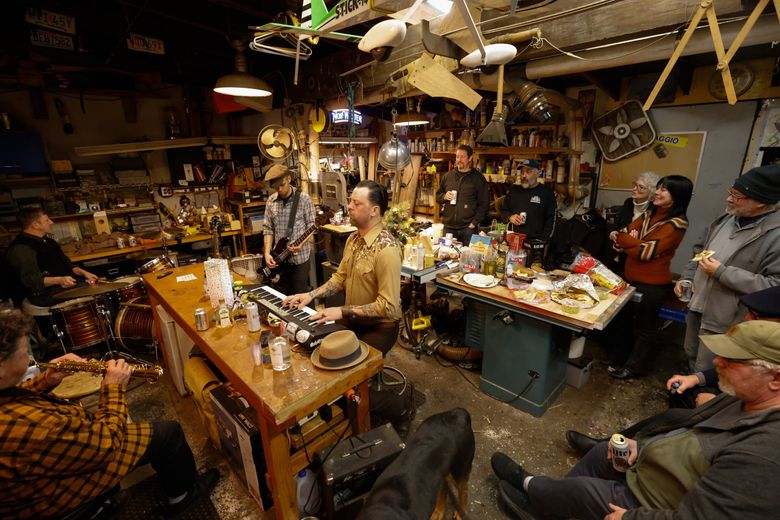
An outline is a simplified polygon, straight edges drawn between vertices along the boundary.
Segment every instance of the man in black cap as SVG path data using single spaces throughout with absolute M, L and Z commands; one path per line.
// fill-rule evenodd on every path
M 714 361 L 723 393 L 695 410 L 671 409 L 647 419 L 631 438 L 626 438 L 628 453 L 622 473 L 613 467 L 608 442 L 597 443 L 563 478 L 535 476 L 504 454 L 497 451 L 491 458 L 491 464 L 499 480 L 499 501 L 517 518 L 534 518 L 531 512 L 545 518 L 572 518 L 602 520 L 656 519 L 774 518 L 780 508 L 780 497 L 774 484 L 780 477 L 780 452 L 774 447 L 780 432 L 780 323 L 760 320 L 743 322 L 723 334 L 702 336 L 703 343 L 716 354 Z
M 735 180 L 726 200 L 726 212 L 708 226 L 693 249 L 694 255 L 706 250 L 715 252 L 707 258 L 689 262 L 675 287 L 675 293 L 680 296 L 680 280 L 693 280 L 693 293 L 686 319 L 685 351 L 688 358 L 691 371 L 701 371 L 711 368 L 714 355 L 700 342 L 699 335 L 722 333 L 743 319 L 747 311 L 739 302 L 739 296 L 780 284 L 780 214 L 777 210 L 777 204 L 780 199 L 780 165 L 767 165 L 752 169 Z
M 291 172 L 287 166 L 275 163 L 266 173 L 264 180 L 275 192 L 266 201 L 263 231 L 263 254 L 266 267 L 273 269 L 282 268 L 276 286 L 279 291 L 287 295 L 306 292 L 310 289 L 309 278 L 312 234 L 301 243 L 294 245 L 315 222 L 314 206 L 309 196 L 291 185 Z M 280 266 L 275 259 L 273 251 L 282 239 L 286 239 L 289 256 Z
M 515 230 L 526 235 L 527 239 L 537 239 L 549 241 L 553 234 L 556 225 L 557 207 L 554 191 L 538 181 L 540 172 L 540 165 L 536 160 L 528 159 L 522 163 L 520 171 L 520 184 L 512 185 L 504 199 L 501 210 L 502 220 L 512 224 Z

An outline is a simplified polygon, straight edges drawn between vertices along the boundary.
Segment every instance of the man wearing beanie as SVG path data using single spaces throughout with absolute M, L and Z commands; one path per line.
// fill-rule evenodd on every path
M 694 255 L 703 250 L 714 250 L 714 255 L 699 261 L 690 261 L 683 272 L 680 280 L 693 280 L 693 296 L 690 302 L 686 322 L 685 350 L 691 371 L 698 372 L 712 368 L 714 355 L 699 339 L 700 335 L 723 333 L 742 320 L 748 310 L 738 299 L 745 294 L 780 285 L 780 214 L 777 210 L 777 204 L 780 199 L 780 165 L 767 165 L 752 169 L 736 179 L 726 198 L 726 212 L 708 226 L 693 249 Z M 675 293 L 680 296 L 680 281 L 675 285 Z

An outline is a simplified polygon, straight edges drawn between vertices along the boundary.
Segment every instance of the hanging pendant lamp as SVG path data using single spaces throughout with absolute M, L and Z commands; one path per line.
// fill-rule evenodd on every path
M 273 95 L 273 91 L 269 85 L 263 80 L 252 75 L 247 72 L 247 60 L 244 54 L 245 46 L 242 41 L 236 40 L 231 42 L 236 50 L 235 63 L 235 72 L 220 77 L 217 82 L 213 90 L 218 93 L 233 96 L 256 97 L 265 97 Z

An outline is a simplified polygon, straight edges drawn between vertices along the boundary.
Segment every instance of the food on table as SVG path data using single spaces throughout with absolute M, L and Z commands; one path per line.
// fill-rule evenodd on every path
M 567 292 L 555 292 L 551 293 L 550 298 L 555 302 L 565 307 L 588 308 L 594 307 L 598 302 L 587 294 L 580 292 L 569 291 Z
M 514 296 L 519 300 L 534 304 L 545 303 L 550 300 L 549 294 L 547 292 L 536 289 L 530 286 L 514 291 Z
M 546 272 L 542 265 L 539 263 L 533 263 L 530 268 L 533 271 L 537 273 L 544 273 Z

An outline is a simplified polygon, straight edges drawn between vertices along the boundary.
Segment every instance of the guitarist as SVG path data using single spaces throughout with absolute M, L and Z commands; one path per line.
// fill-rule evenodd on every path
M 263 234 L 263 249 L 265 265 L 271 269 L 284 268 L 280 274 L 278 282 L 274 284 L 279 291 L 287 295 L 310 291 L 309 277 L 312 235 L 296 247 L 291 245 L 287 248 L 290 254 L 282 266 L 274 260 L 280 251 L 275 251 L 280 241 L 291 243 L 315 223 L 315 213 L 313 204 L 309 196 L 291 185 L 291 173 L 287 165 L 275 164 L 265 173 L 264 182 L 276 191 L 266 201 Z

